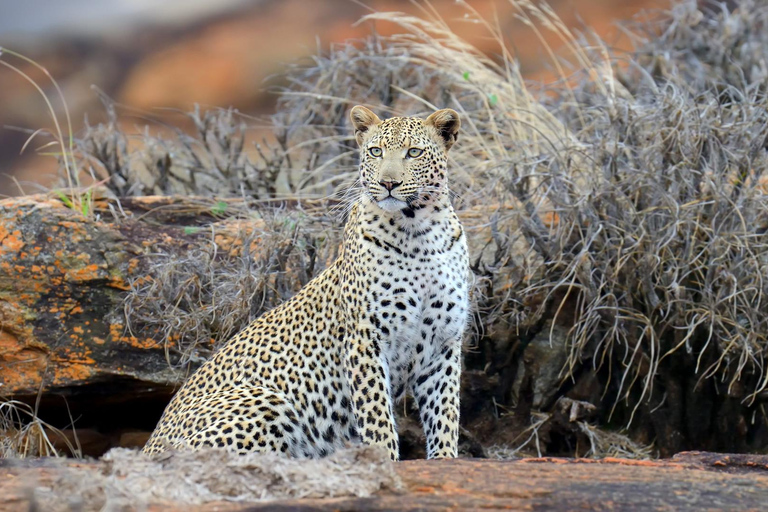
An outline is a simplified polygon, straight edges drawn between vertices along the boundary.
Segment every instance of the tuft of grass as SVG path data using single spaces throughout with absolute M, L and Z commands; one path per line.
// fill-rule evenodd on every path
M 75 142 L 69 110 L 62 91 L 58 83 L 51 75 L 47 69 L 29 57 L 4 47 L 0 47 L 0 65 L 12 71 L 24 79 L 38 92 L 45 104 L 54 127 L 52 131 L 42 128 L 33 131 L 21 149 L 22 154 L 35 138 L 41 135 L 47 136 L 52 140 L 36 149 L 38 154 L 46 156 L 53 156 L 59 158 L 66 180 L 66 190 L 56 189 L 55 193 L 67 207 L 80 212 L 86 219 L 93 213 L 93 190 L 90 186 L 86 188 L 81 185 L 80 170 L 77 162 L 74 148 Z M 38 82 L 20 66 L 30 66 L 42 73 L 54 88 L 63 108 L 66 124 L 60 121 L 52 100 L 44 89 L 44 85 Z M 21 63 L 9 62 L 8 56 Z M 52 147 L 57 147 L 58 151 L 47 151 Z
M 581 420 L 578 424 L 579 431 L 585 436 L 588 442 L 588 448 L 584 454 L 578 455 L 589 458 L 619 457 L 617 458 L 646 460 L 654 458 L 656 455 L 653 445 L 644 445 L 634 441 L 625 434 L 605 430 Z
M 574 424 L 577 442 L 572 456 L 596 459 L 611 457 L 640 460 L 648 460 L 657 456 L 652 445 L 644 445 L 633 440 L 625 434 L 607 430 L 591 424 L 585 421 L 579 421 Z M 527 456 L 542 457 L 547 453 L 547 440 L 552 439 L 551 427 L 552 415 L 548 413 L 535 413 L 531 418 L 531 423 L 512 444 L 495 444 L 488 447 L 487 452 L 490 459 L 509 460 Z
M 37 413 L 37 408 L 20 401 L 0 397 L 0 458 L 57 457 L 62 455 L 55 447 L 51 437 L 58 441 L 66 447 L 69 455 L 80 457 L 81 452 L 75 436 L 75 445 L 58 429 L 40 419 Z

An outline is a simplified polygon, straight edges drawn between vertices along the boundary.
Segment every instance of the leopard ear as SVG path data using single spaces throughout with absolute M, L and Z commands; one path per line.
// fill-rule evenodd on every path
M 370 128 L 383 122 L 372 111 L 365 107 L 359 105 L 352 108 L 350 112 L 350 119 L 355 131 L 355 137 L 358 145 L 362 146 L 364 134 L 367 133 Z
M 458 113 L 451 109 L 443 109 L 435 112 L 426 119 L 425 124 L 433 126 L 436 129 L 439 136 L 444 142 L 446 151 L 448 151 L 457 140 L 460 126 L 460 119 Z

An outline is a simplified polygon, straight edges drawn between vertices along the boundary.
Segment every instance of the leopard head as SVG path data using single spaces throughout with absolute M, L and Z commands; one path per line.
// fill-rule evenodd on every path
M 408 210 L 412 211 L 432 204 L 447 191 L 447 152 L 456 141 L 460 123 L 459 115 L 452 109 L 438 110 L 425 119 L 413 117 L 395 117 L 383 121 L 370 110 L 362 106 L 355 106 L 350 113 L 350 118 L 355 131 L 355 137 L 360 149 L 360 178 L 364 190 L 378 207 L 386 211 Z

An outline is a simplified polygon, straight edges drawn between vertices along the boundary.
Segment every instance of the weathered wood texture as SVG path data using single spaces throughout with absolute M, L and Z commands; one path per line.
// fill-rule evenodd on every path
M 200 506 L 166 503 L 155 503 L 149 510 L 226 510 L 233 511 L 258 510 L 347 511 L 370 510 L 613 510 L 661 511 L 746 510 L 763 511 L 768 501 L 768 457 L 704 453 L 684 453 L 674 459 L 654 462 L 641 462 L 618 459 L 593 460 L 548 458 L 513 461 L 450 460 L 434 461 L 409 461 L 397 463 L 396 470 L 405 485 L 401 493 L 385 492 L 369 498 L 337 498 L 297 500 L 281 500 L 258 503 L 211 503 Z M 0 465 L 0 493 L 4 498 L 0 510 L 30 510 L 34 487 L 50 487 L 57 477 L 58 466 L 29 464 L 25 466 Z M 80 463 L 72 461 L 66 464 L 99 469 L 101 463 Z

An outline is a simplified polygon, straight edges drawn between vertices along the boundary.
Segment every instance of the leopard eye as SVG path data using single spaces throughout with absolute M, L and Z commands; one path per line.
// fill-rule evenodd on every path
M 377 158 L 381 157 L 382 155 L 382 149 L 378 147 L 370 147 L 368 151 L 371 156 Z
M 423 149 L 417 148 L 410 148 L 408 151 L 407 156 L 410 158 L 417 158 L 422 155 L 423 151 Z

